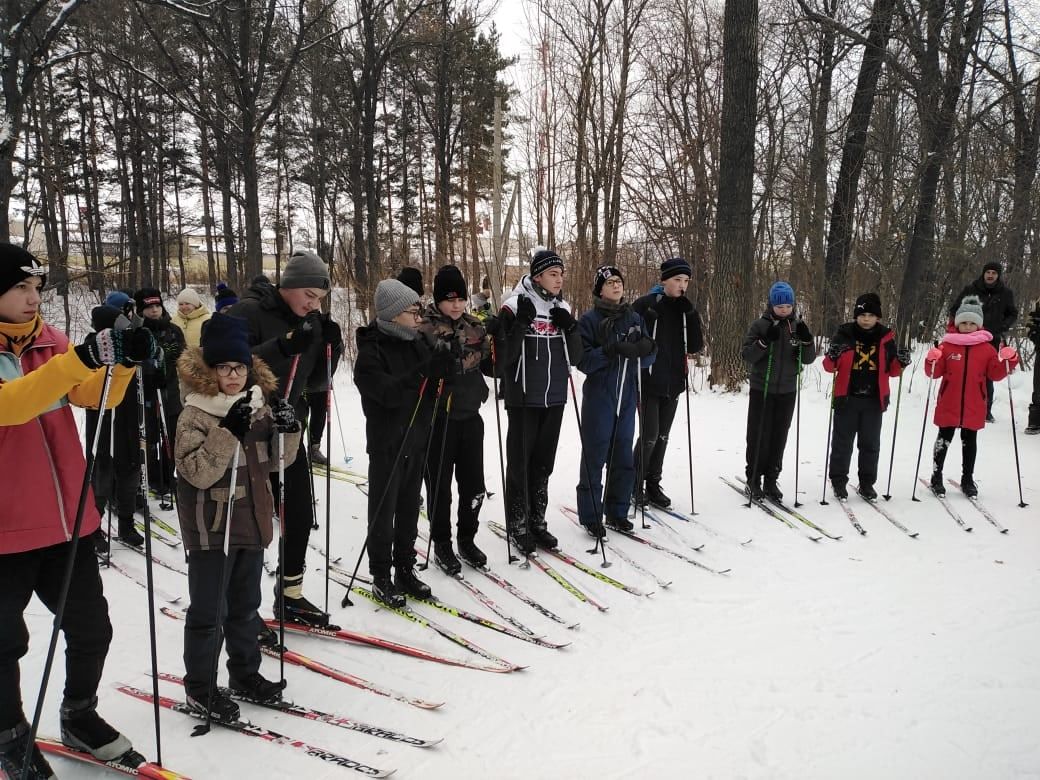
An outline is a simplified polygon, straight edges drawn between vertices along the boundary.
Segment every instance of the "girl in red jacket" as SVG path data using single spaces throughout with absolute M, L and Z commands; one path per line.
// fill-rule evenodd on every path
M 933 469 L 930 486 L 935 495 L 945 496 L 942 471 L 948 449 L 957 428 L 961 429 L 962 455 L 961 489 L 968 497 L 976 497 L 978 492 L 973 476 L 977 450 L 977 431 L 984 428 L 987 410 L 987 380 L 1000 381 L 1019 363 L 1015 349 L 1006 346 L 997 351 L 992 344 L 992 334 L 983 328 L 983 310 L 978 297 L 968 296 L 963 300 L 954 317 L 954 330 L 945 335 L 941 346 L 930 349 L 925 358 L 925 373 L 932 378 L 941 377 L 942 381 L 937 398 L 934 423 L 940 428 L 933 452 Z
M 61 734 L 64 744 L 106 760 L 143 761 L 126 738 L 96 714 L 97 692 L 112 633 L 91 535 L 99 526 L 99 516 L 91 496 L 86 500 L 79 538 L 71 538 L 86 464 L 70 405 L 98 406 L 105 376 L 101 366 L 150 357 L 152 340 L 146 331 L 100 330 L 71 350 L 66 335 L 43 322 L 39 310 L 46 269 L 30 253 L 15 245 L 0 242 L 0 463 L 0 493 L 6 502 L 0 516 L 0 776 L 21 777 L 30 729 L 21 706 L 19 662 L 28 650 L 29 634 L 22 615 L 34 593 L 47 608 L 56 611 L 70 547 L 76 545 L 73 573 L 62 624 L 66 647 L 65 689 L 61 710 Z M 115 367 L 107 407 L 118 405 L 133 374 L 132 367 Z M 29 778 L 51 778 L 53 773 L 36 747 L 30 755 Z

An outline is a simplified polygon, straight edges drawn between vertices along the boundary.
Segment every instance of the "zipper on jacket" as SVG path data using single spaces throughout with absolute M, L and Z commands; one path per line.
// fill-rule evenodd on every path
M 960 410 L 959 423 L 958 427 L 962 427 L 963 425 L 966 390 L 966 385 L 968 373 L 968 364 L 970 345 L 965 345 L 964 360 L 962 379 L 962 386 L 960 402 Z

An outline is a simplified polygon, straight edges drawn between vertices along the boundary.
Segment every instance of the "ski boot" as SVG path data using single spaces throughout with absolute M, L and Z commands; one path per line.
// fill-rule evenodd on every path
M 454 577 L 461 573 L 461 564 L 455 554 L 450 541 L 439 541 L 434 543 L 434 559 L 436 564 L 448 575 Z
M 762 491 L 767 498 L 778 503 L 783 502 L 783 494 L 779 486 L 775 477 L 764 477 Z
M 132 745 L 128 738 L 117 731 L 97 714 L 96 709 L 98 701 L 97 696 L 86 700 L 64 700 L 60 708 L 61 730 L 61 741 L 68 747 L 89 753 L 96 758 L 103 761 L 114 761 L 132 752 Z
M 858 494 L 867 501 L 876 502 L 878 495 L 872 484 L 866 483 L 860 483 L 857 490 Z
M 976 498 L 978 495 L 978 489 L 972 474 L 963 474 L 961 480 L 961 487 L 963 494 L 969 498 Z
M 220 722 L 234 722 L 240 718 L 240 709 L 238 704 L 218 688 L 215 685 L 211 696 L 208 689 L 192 693 L 186 693 L 186 704 L 197 712 L 209 716 L 212 720 Z
M 539 523 L 532 524 L 531 534 L 536 545 L 543 548 L 552 550 L 558 548 L 558 541 L 556 537 L 548 531 L 546 523 L 543 521 Z
M 846 501 L 849 495 L 847 488 L 847 479 L 843 478 L 831 478 L 831 484 L 834 496 L 838 501 Z
M 507 517 L 507 531 L 509 539 L 521 555 L 529 555 L 535 552 L 536 547 L 535 540 L 529 531 L 526 523 L 519 519 L 516 519 L 524 516 L 521 512 L 517 512 L 511 517 Z
M 285 621 L 292 622 L 314 627 L 334 629 L 329 622 L 329 614 L 323 611 L 304 597 L 302 593 L 302 575 L 282 577 L 282 594 L 279 593 L 279 585 L 275 584 L 273 611 L 276 619 L 283 615 Z M 284 615 L 281 610 L 284 601 Z
M 484 568 L 487 564 L 487 555 L 477 547 L 472 537 L 468 538 L 460 538 L 458 541 L 458 552 L 459 556 L 468 563 L 476 568 Z
M 645 497 L 649 504 L 655 506 L 666 509 L 671 507 L 671 500 L 662 490 L 658 482 L 647 482 L 646 488 Z
M 395 585 L 388 574 L 373 576 L 372 591 L 377 600 L 389 607 L 395 609 L 400 609 L 406 605 L 405 597 L 400 592 Z
M 753 501 L 763 501 L 766 497 L 763 491 L 760 477 L 749 478 L 745 485 L 745 495 Z
M 326 456 L 321 451 L 318 444 L 311 444 L 308 451 L 310 462 L 312 466 L 319 466 L 327 469 L 329 464 Z
M 409 596 L 419 599 L 432 598 L 432 592 L 428 585 L 421 581 L 417 576 L 414 569 L 410 566 L 406 568 L 398 568 L 396 573 L 395 584 L 398 590 Z
M 255 702 L 265 703 L 276 702 L 282 700 L 282 692 L 285 687 L 285 681 L 271 681 L 266 679 L 257 671 L 241 679 L 230 678 L 229 685 L 231 691 Z
M 100 527 L 91 535 L 96 555 L 100 558 L 106 558 L 110 553 L 110 547 L 109 540 Z
M 22 721 L 12 728 L 0 731 L 0 776 L 19 780 L 23 777 L 30 727 L 28 723 Z M 34 747 L 30 754 L 30 763 L 27 776 L 30 780 L 53 780 L 56 776 L 38 747 Z
M 261 621 L 258 631 L 257 641 L 259 646 L 277 651 L 280 647 L 279 636 L 278 632 Z
M 134 517 L 132 516 L 120 516 L 118 519 L 118 529 L 117 536 L 118 540 L 129 546 L 136 547 L 142 547 L 144 543 L 144 537 L 136 530 L 135 525 Z
M 943 481 L 943 476 L 941 471 L 937 470 L 932 473 L 929 484 L 929 487 L 934 494 L 939 497 L 945 497 L 946 491 Z
M 634 526 L 627 516 L 614 516 L 608 515 L 606 519 L 606 526 L 618 531 L 626 533 L 632 532 L 634 530 Z
M 602 522 L 597 517 L 587 523 L 583 521 L 582 526 L 589 535 L 590 536 L 595 539 L 600 539 L 605 538 L 606 532 Z
M 641 485 L 636 485 L 633 491 L 632 498 L 632 503 L 637 509 L 642 508 L 647 508 L 648 505 L 646 493 Z
M 1030 435 L 1036 435 L 1040 434 L 1040 421 L 1035 421 L 1037 422 L 1030 421 L 1024 431 L 1025 434 Z

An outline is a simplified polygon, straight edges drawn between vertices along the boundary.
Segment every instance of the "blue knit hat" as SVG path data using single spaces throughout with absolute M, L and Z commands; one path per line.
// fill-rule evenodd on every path
M 778 281 L 772 285 L 769 291 L 768 301 L 770 306 L 791 305 L 795 305 L 795 293 L 791 285 L 786 282 Z
M 249 329 L 247 320 L 218 312 L 202 325 L 201 344 L 204 362 L 211 367 L 221 363 L 236 362 L 252 367 L 253 359 L 249 344 Z
M 220 282 L 217 286 L 215 296 L 215 311 L 220 311 L 226 307 L 231 306 L 239 302 L 236 292 L 227 286 L 224 282 Z

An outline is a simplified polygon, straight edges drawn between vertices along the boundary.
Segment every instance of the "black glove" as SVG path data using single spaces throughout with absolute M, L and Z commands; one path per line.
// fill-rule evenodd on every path
M 321 321 L 321 326 L 320 330 L 324 343 L 332 346 L 334 352 L 341 347 L 343 343 L 341 326 L 327 315 Z
M 656 309 L 649 307 L 642 315 L 645 324 L 648 331 L 652 332 L 654 325 L 659 318 L 659 314 Z
M 813 340 L 813 336 L 804 320 L 799 319 L 796 328 L 795 335 L 798 340 L 804 343 L 808 343 Z
M 533 301 L 526 295 L 518 295 L 517 306 L 515 316 L 517 321 L 525 328 L 529 327 L 535 319 L 537 314 Z
M 781 333 L 781 321 L 771 320 L 771 323 L 767 329 L 766 333 L 764 335 L 764 340 L 770 342 L 779 340 Z
M 73 348 L 77 356 L 86 368 L 93 369 L 115 365 L 121 363 L 122 341 L 121 332 L 107 328 L 97 332 L 88 333 L 82 342 Z
M 490 315 L 484 320 L 483 324 L 486 334 L 492 337 L 498 336 L 502 329 L 502 323 L 499 317 L 494 315 Z
M 912 354 L 910 349 L 906 348 L 897 349 L 896 356 L 897 362 L 904 368 L 910 365 L 912 361 Z
M 573 331 L 577 324 L 575 319 L 567 309 L 559 306 L 554 306 L 550 311 L 550 318 L 553 325 L 560 331 L 566 335 L 568 335 Z
M 300 431 L 300 424 L 296 417 L 293 406 L 283 398 L 279 397 L 270 404 L 273 421 L 275 429 L 280 433 L 295 433 Z
M 248 394 L 232 405 L 222 420 L 219 425 L 233 434 L 239 441 L 243 441 L 251 425 L 252 408 L 249 403 L 249 396 Z
M 429 362 L 427 369 L 427 374 L 430 378 L 437 379 L 445 379 L 449 378 L 457 373 L 458 361 L 449 349 L 435 351 Z
M 806 351 L 812 349 L 812 346 L 804 343 L 796 339 L 791 339 L 791 344 L 792 348 L 791 353 L 791 358 L 793 362 L 798 363 L 802 362 L 802 357 Z
M 831 343 L 828 348 L 826 355 L 832 362 L 837 362 L 843 353 L 851 349 L 851 345 L 844 343 Z
M 278 338 L 278 345 L 283 354 L 288 357 L 300 354 L 307 350 L 315 336 L 315 329 L 309 315 L 302 324 Z
M 694 306 L 690 300 L 685 295 L 677 297 L 675 305 L 682 314 L 687 314 L 693 311 Z

